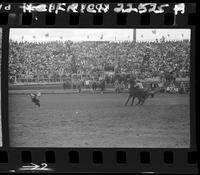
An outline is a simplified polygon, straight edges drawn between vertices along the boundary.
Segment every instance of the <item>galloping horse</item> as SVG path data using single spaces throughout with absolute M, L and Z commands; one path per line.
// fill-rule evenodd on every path
M 131 98 L 132 98 L 132 101 L 131 106 L 133 106 L 134 100 L 137 96 L 138 99 L 138 101 L 137 105 L 140 104 L 142 105 L 149 96 L 150 94 L 152 98 L 153 96 L 153 94 L 147 91 L 139 89 L 135 87 L 135 78 L 132 78 L 130 81 L 129 97 L 128 98 L 125 104 L 126 106 Z

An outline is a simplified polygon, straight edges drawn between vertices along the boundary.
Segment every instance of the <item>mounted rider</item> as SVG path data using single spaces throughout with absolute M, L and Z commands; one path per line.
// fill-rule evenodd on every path
M 133 86 L 135 87 L 139 90 L 144 90 L 144 88 L 142 82 L 140 80 L 136 80 L 136 84 Z

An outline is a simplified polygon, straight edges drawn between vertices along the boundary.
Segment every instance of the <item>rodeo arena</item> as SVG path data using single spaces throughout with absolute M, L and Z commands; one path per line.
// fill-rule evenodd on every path
M 146 37 L 142 35 L 138 36 L 137 33 L 140 29 L 132 29 L 133 33 L 129 40 L 118 41 L 116 38 L 111 41 L 104 40 L 107 35 L 103 33 L 99 36 L 99 40 L 91 41 L 87 35 L 85 41 L 64 40 L 62 35 L 56 41 L 49 40 L 51 33 L 45 32 L 46 41 L 37 41 L 37 36 L 32 36 L 33 41 L 26 40 L 24 35 L 21 40 L 13 40 L 10 36 L 9 57 L 9 116 L 10 138 L 10 146 L 19 147 L 129 147 L 182 148 L 190 147 L 190 106 L 189 101 L 190 95 L 190 39 L 181 38 L 176 40 L 170 39 L 170 32 L 161 38 L 149 41 L 138 41 L 136 37 Z M 161 29 L 152 30 L 152 36 L 156 36 Z

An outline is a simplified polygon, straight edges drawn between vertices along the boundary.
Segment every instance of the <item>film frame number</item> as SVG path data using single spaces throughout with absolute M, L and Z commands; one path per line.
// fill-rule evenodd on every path
M 38 171 L 36 170 L 41 171 L 48 171 L 52 169 L 48 168 L 47 169 L 48 165 L 47 163 L 42 163 L 39 165 L 34 163 L 30 163 L 30 165 L 26 165 L 19 168 L 18 170 L 34 170 Z

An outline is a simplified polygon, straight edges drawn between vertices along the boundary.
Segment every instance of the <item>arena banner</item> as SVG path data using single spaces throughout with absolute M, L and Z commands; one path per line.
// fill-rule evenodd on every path
M 156 173 L 197 174 L 199 170 L 198 148 L 199 144 L 199 124 L 197 97 L 197 75 L 198 67 L 197 60 L 198 56 L 196 35 L 198 31 L 197 24 L 197 2 L 160 2 L 156 1 L 152 3 L 140 2 L 118 2 L 114 3 L 103 1 L 105 2 L 30 2 L 14 3 L 8 2 L 0 3 L 0 77 L 1 81 L 0 110 L 0 172 L 11 173 Z

